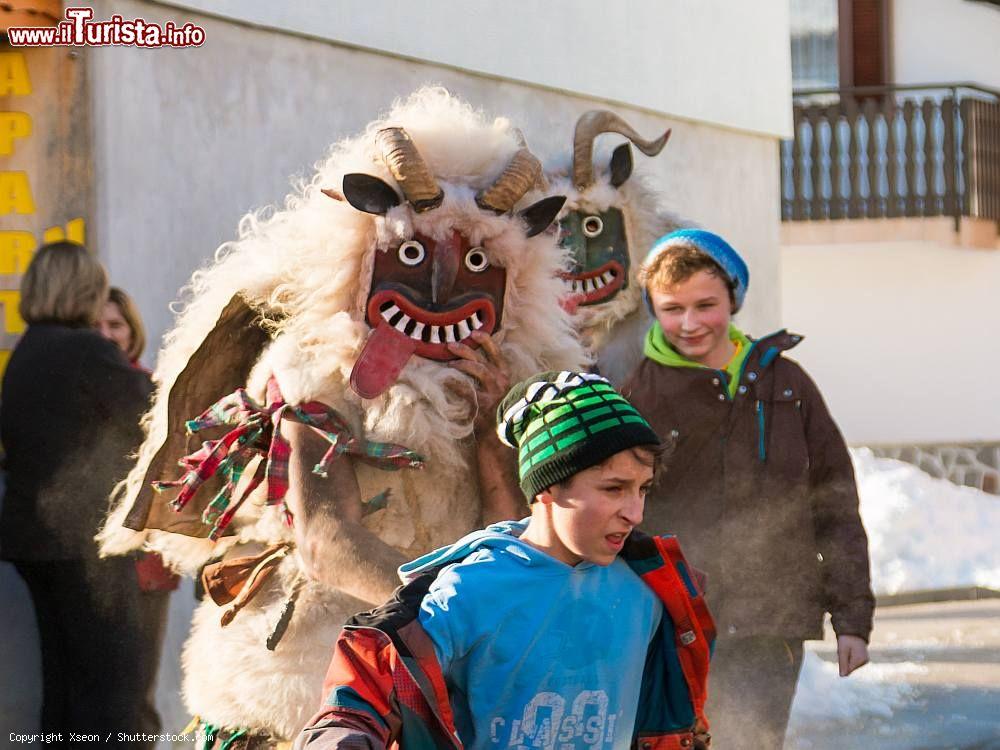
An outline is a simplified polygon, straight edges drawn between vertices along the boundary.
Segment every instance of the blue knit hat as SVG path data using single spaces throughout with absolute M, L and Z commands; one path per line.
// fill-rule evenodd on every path
M 720 236 L 702 229 L 682 229 L 671 232 L 654 242 L 643 263 L 644 268 L 661 253 L 675 247 L 693 247 L 708 256 L 719 265 L 732 285 L 735 307 L 734 312 L 738 312 L 743 305 L 749 282 L 749 273 L 747 265 L 740 255 Z M 652 306 L 648 296 L 648 291 L 644 286 L 642 294 L 648 306 L 652 312 Z

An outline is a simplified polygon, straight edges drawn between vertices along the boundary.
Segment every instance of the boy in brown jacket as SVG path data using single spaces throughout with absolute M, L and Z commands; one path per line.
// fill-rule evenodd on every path
M 749 276 L 744 260 L 721 238 L 705 230 L 689 229 L 671 233 L 654 243 L 639 277 L 655 321 L 646 339 L 644 359 L 622 390 L 659 434 L 672 437 L 675 445 L 668 472 L 648 496 L 644 529 L 651 533 L 670 528 L 682 542 L 692 564 L 708 572 L 707 599 L 719 627 L 710 688 L 715 746 L 722 748 L 781 748 L 802 657 L 803 640 L 823 638 L 823 612 L 830 612 L 837 637 L 840 674 L 846 676 L 866 662 L 873 610 L 866 534 L 860 519 L 853 469 L 846 445 L 815 384 L 798 364 L 782 355 L 802 339 L 783 330 L 753 341 L 730 322 L 744 300 Z

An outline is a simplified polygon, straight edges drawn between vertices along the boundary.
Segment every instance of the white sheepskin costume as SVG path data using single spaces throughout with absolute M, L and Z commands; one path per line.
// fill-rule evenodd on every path
M 349 375 L 370 331 L 364 314 L 376 253 L 392 250 L 417 232 L 437 238 L 456 230 L 485 249 L 490 262 L 507 270 L 503 315 L 495 335 L 515 382 L 541 370 L 577 369 L 589 363 L 568 315 L 558 306 L 563 287 L 556 274 L 567 262 L 551 231 L 526 239 L 524 222 L 514 214 L 495 215 L 476 206 L 475 191 L 492 184 L 521 146 L 520 135 L 503 117 L 492 121 L 440 88 L 421 88 L 357 136 L 338 142 L 310 179 L 286 199 L 284 208 L 248 215 L 240 222 L 239 239 L 220 248 L 212 264 L 193 275 L 185 305 L 158 358 L 156 399 L 145 421 L 146 436 L 137 464 L 114 497 L 112 512 L 99 537 L 104 555 L 120 554 L 142 547 L 160 552 L 171 567 L 192 576 L 210 559 L 251 555 L 272 544 L 294 539 L 277 508 L 264 505 L 260 490 L 242 505 L 226 535 L 217 542 L 158 530 L 129 531 L 122 525 L 168 432 L 167 403 L 171 388 L 234 295 L 239 294 L 264 317 L 271 338 L 248 378 L 247 391 L 262 400 L 267 379 L 274 375 L 288 404 L 317 400 L 339 411 L 365 439 L 402 444 L 425 457 L 425 469 L 387 472 L 356 462 L 355 472 L 364 498 L 391 489 L 389 505 L 364 517 L 363 524 L 396 549 L 413 557 L 455 540 L 479 524 L 480 505 L 472 430 L 471 378 L 441 362 L 412 357 L 393 386 L 373 400 L 364 400 L 349 388 Z M 301 591 L 288 629 L 274 651 L 264 648 L 303 564 L 294 553 L 287 556 L 259 594 L 225 627 L 220 627 L 220 608 L 207 598 L 199 605 L 183 657 L 183 693 L 189 711 L 211 725 L 265 732 L 278 739 L 292 739 L 319 706 L 323 678 L 337 634 L 347 617 L 370 606 L 336 589 L 309 580 Z M 444 191 L 443 204 L 420 214 L 404 202 L 381 217 L 363 212 L 321 193 L 324 188 L 339 190 L 346 173 L 365 173 L 395 184 L 375 145 L 379 129 L 404 127 Z M 226 394 L 214 393 L 199 410 Z

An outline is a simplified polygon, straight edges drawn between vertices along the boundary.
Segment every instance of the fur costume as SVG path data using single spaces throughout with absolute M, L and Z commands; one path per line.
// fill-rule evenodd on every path
M 221 609 L 207 597 L 198 608 L 183 656 L 183 692 L 188 709 L 210 725 L 264 732 L 277 739 L 292 739 L 318 706 L 324 669 L 343 621 L 366 604 L 346 592 L 306 578 L 293 532 L 276 508 L 266 505 L 263 485 L 252 492 L 218 541 L 211 541 L 194 502 L 175 514 L 147 487 L 150 480 L 176 479 L 175 461 L 198 445 L 183 436 L 183 423 L 244 383 L 248 396 L 261 404 L 272 376 L 288 405 L 314 401 L 338 411 L 356 436 L 403 445 L 424 457 L 424 468 L 388 472 L 359 460 L 352 463 L 362 497 L 377 496 L 360 523 L 384 542 L 410 558 L 456 540 L 479 524 L 480 510 L 473 434 L 473 379 L 447 365 L 434 337 L 465 338 L 471 325 L 490 327 L 515 381 L 541 370 L 578 368 L 587 361 L 568 314 L 558 305 L 563 286 L 556 274 L 567 261 L 552 232 L 540 232 L 555 216 L 563 200 L 515 214 L 510 210 L 535 179 L 530 169 L 508 176 L 533 160 L 517 130 L 505 119 L 490 120 L 438 87 L 416 91 L 358 136 L 337 143 L 311 179 L 287 198 L 284 208 L 245 216 L 237 240 L 221 247 L 213 264 L 193 275 L 186 306 L 161 350 L 156 377 L 160 387 L 145 422 L 146 436 L 137 464 L 115 497 L 112 512 L 99 537 L 104 554 L 121 554 L 144 545 L 159 552 L 173 568 L 191 575 L 212 559 L 257 556 L 276 570 L 225 627 L 220 627 Z M 433 277 L 433 313 L 396 293 L 411 288 L 384 277 L 387 262 L 402 273 L 460 245 L 465 264 Z M 473 286 L 462 292 L 462 278 L 490 274 L 500 297 L 487 306 Z M 387 366 L 372 342 L 407 345 L 409 354 L 394 351 Z M 467 320 L 430 326 L 462 304 L 471 305 Z M 403 162 L 420 162 L 415 176 Z M 389 297 L 410 313 L 401 317 Z M 364 372 L 359 359 L 376 364 Z M 282 636 L 272 651 L 264 644 Z
M 583 340 L 596 357 L 598 370 L 618 387 L 642 359 L 642 340 L 651 320 L 642 301 L 637 275 L 642 260 L 657 238 L 683 225 L 680 219 L 658 207 L 658 194 L 645 178 L 632 175 L 633 159 L 629 143 L 616 147 L 607 167 L 595 169 L 593 147 L 598 134 L 612 132 L 624 135 L 648 156 L 656 156 L 665 146 L 671 131 L 652 141 L 643 140 L 622 118 L 606 110 L 591 110 L 581 115 L 575 127 L 572 166 L 552 163 L 546 173 L 552 194 L 567 195 L 567 201 L 560 219 L 562 245 L 573 253 L 570 269 L 562 274 L 567 306 L 574 311 L 575 322 Z

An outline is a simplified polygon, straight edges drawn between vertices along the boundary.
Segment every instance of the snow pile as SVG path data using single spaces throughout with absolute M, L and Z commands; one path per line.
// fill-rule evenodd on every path
M 904 680 L 907 675 L 927 673 L 927 667 L 912 662 L 868 664 L 845 679 L 840 677 L 837 664 L 823 660 L 815 651 L 805 651 L 792 709 L 791 727 L 827 722 L 839 722 L 856 721 L 864 717 L 891 718 L 895 710 L 904 706 L 914 697 L 915 688 Z
M 875 457 L 868 449 L 852 450 L 861 502 L 861 514 L 869 536 L 873 583 L 876 594 L 977 585 L 1000 590 L 1000 544 L 1000 498 L 971 488 L 958 486 L 946 480 L 933 478 L 913 465 L 895 460 Z

